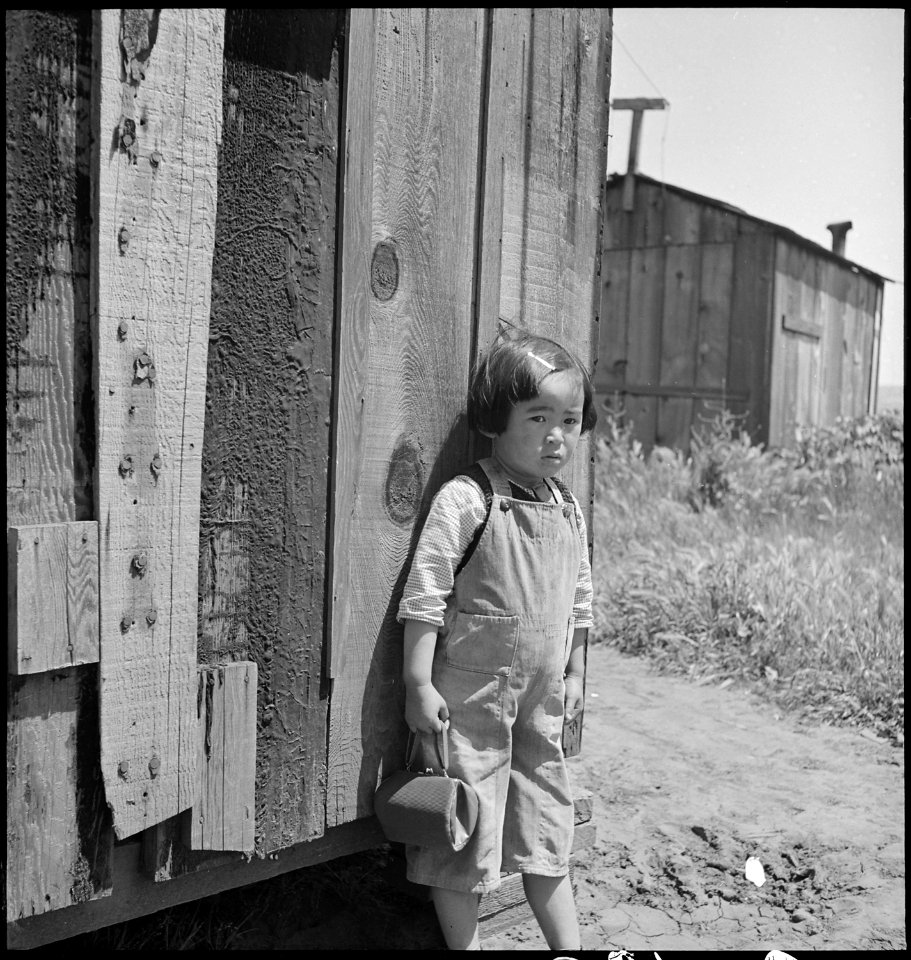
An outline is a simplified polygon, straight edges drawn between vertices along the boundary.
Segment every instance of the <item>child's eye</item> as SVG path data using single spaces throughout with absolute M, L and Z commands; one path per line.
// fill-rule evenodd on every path
M 530 419 L 535 422 L 544 422 L 545 418 L 541 415 L 533 415 Z
M 575 418 L 570 417 L 572 418 L 566 418 L 564 422 L 569 425 L 575 425 L 579 421 Z

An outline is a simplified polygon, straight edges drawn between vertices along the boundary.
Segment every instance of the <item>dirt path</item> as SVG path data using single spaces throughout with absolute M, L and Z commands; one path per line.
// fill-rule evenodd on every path
M 594 793 L 598 840 L 574 871 L 584 949 L 764 949 L 905 949 L 904 832 L 904 764 L 901 750 L 851 730 L 801 725 L 735 688 L 703 687 L 653 673 L 645 661 L 623 657 L 607 647 L 594 647 L 589 652 L 586 713 L 582 755 L 572 761 L 575 784 Z M 485 943 L 486 948 L 536 949 L 546 946 L 535 928 L 518 927 Z M 760 888 L 743 876 L 747 857 L 759 859 L 767 880 Z

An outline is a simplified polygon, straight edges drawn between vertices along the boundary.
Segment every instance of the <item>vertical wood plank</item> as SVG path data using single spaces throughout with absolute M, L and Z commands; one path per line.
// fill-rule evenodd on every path
M 780 320 L 788 308 L 788 286 L 786 276 L 776 269 L 775 274 L 775 287 L 771 321 L 773 336 L 769 401 L 769 424 L 768 445 L 773 446 L 787 445 L 786 396 L 790 339 Z
M 629 377 L 630 352 L 638 342 L 636 330 L 630 331 L 631 320 L 630 315 L 632 301 L 630 295 L 631 268 L 630 264 L 631 250 L 616 250 L 605 250 L 602 255 L 601 280 L 602 291 L 600 309 L 597 379 L 599 392 L 606 393 L 623 388 Z
M 94 520 L 78 523 L 11 527 L 8 532 L 10 604 L 9 609 L 9 671 L 14 674 L 23 675 L 98 661 L 98 528 Z
M 661 343 L 666 259 L 666 246 L 632 250 L 630 269 L 630 315 L 628 383 L 633 386 L 658 387 L 660 382 Z M 633 436 L 649 451 L 657 441 L 658 423 L 658 399 L 654 396 L 639 396 L 628 394 L 626 400 L 627 417 L 633 425 Z
M 698 305 L 698 343 L 695 384 L 699 387 L 730 388 L 727 383 L 728 353 L 731 316 L 734 249 L 733 244 L 713 244 L 702 244 Z
M 858 319 L 858 309 L 855 303 L 848 303 L 845 308 L 842 345 L 843 357 L 841 387 L 840 416 L 851 418 L 855 415 L 855 386 L 856 382 L 855 345 L 857 335 Z
M 97 674 L 89 667 L 10 679 L 8 711 L 17 720 L 7 728 L 7 920 L 15 920 L 111 894 L 113 883 L 113 836 L 98 769 L 98 746 L 88 735 L 97 731 Z
M 673 202 L 673 197 L 659 184 L 645 181 L 637 175 L 636 180 L 634 210 L 628 215 L 627 240 L 629 245 L 638 249 L 666 244 L 665 218 L 668 204 Z
M 367 384 L 369 365 L 371 287 L 369 264 L 373 200 L 377 10 L 353 7 L 349 13 L 344 86 L 344 166 L 341 195 L 341 269 L 338 310 L 338 344 L 335 354 L 336 407 L 336 454 L 332 463 L 332 488 L 337 493 L 355 490 L 364 455 Z M 328 674 L 331 679 L 341 675 L 347 655 L 348 617 L 352 609 L 343 596 L 349 585 L 335 574 L 336 558 L 345 563 L 356 543 L 356 529 L 352 526 L 354 499 L 335 496 L 329 558 L 333 577 L 329 629 Z
M 643 445 L 644 450 L 647 454 L 658 441 L 658 396 L 629 394 L 623 399 L 627 422 L 631 425 L 633 438 Z
M 193 8 L 155 11 L 102 11 L 96 14 L 95 40 L 97 108 L 93 253 L 98 434 L 98 516 L 101 527 L 101 744 L 103 777 L 117 835 L 125 838 L 189 807 L 195 784 L 196 603 L 200 479 L 212 255 L 215 221 L 216 145 L 220 135 L 224 11 Z
M 673 191 L 664 191 L 665 201 L 664 205 L 663 234 L 661 241 L 670 245 L 690 246 L 699 244 L 704 205 L 696 202 Z
M 330 717 L 327 825 L 335 825 L 372 812 L 372 795 L 382 771 L 400 763 L 403 739 L 401 684 L 401 626 L 394 620 L 417 527 L 433 493 L 467 461 L 468 440 L 462 412 L 471 356 L 477 214 L 478 145 L 486 18 L 480 9 L 382 9 L 375 10 L 375 74 L 368 80 L 350 78 L 349 82 L 373 90 L 373 177 L 369 230 L 362 223 L 357 235 L 370 240 L 365 248 L 344 241 L 343 276 L 366 268 L 371 292 L 366 302 L 353 295 L 343 308 L 340 349 L 362 331 L 366 342 L 340 367 L 337 392 L 340 427 L 353 415 L 360 420 L 360 429 L 336 431 L 334 462 L 352 464 L 349 472 L 335 480 L 335 535 L 348 524 L 357 536 L 333 545 L 333 597 L 334 671 Z M 365 65 L 350 61 L 352 72 Z
M 627 382 L 632 385 L 658 387 L 660 380 L 661 340 L 667 251 L 664 246 L 632 251 L 630 266 L 630 319 L 628 337 L 628 355 Z
M 6 277 L 7 523 L 29 525 L 93 520 L 94 446 L 88 280 L 90 242 L 88 208 L 91 130 L 91 17 L 88 11 L 15 10 L 6 14 L 6 172 L 7 272 Z M 98 772 L 97 664 L 7 680 L 7 836 L 5 877 L 9 921 L 108 895 L 112 884 L 113 833 Z
M 187 841 L 193 850 L 235 850 L 249 852 L 254 849 L 254 821 L 256 758 L 256 708 L 257 668 L 254 662 L 237 662 L 200 668 L 198 696 L 198 757 L 196 799 L 187 817 L 189 827 Z
M 738 235 L 734 251 L 733 282 L 728 369 L 728 383 L 747 393 L 745 427 L 756 442 L 770 443 L 770 396 L 775 395 L 770 385 L 773 368 L 774 302 L 774 238 L 763 231 Z
M 663 316 L 662 320 L 660 373 L 662 386 L 673 387 L 693 386 L 696 370 L 695 359 L 697 336 L 697 305 L 700 256 L 701 252 L 699 246 L 668 246 L 665 267 Z
M 683 451 L 688 451 L 691 437 L 690 431 L 693 424 L 693 399 L 684 397 L 658 397 L 656 440 L 658 444 Z
M 231 9 L 226 14 L 223 138 L 218 158 L 218 212 L 215 229 L 200 528 L 198 661 L 252 660 L 258 667 L 257 851 L 264 854 L 323 835 L 325 818 L 328 700 L 322 678 L 324 653 L 333 341 L 336 288 L 336 250 L 340 96 L 345 22 L 344 9 Z

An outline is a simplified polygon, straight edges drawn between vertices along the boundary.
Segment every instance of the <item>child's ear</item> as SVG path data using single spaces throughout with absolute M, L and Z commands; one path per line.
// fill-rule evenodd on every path
M 499 435 L 494 432 L 490 431 L 480 428 L 478 428 L 478 432 L 485 437 L 489 439 L 494 439 Z

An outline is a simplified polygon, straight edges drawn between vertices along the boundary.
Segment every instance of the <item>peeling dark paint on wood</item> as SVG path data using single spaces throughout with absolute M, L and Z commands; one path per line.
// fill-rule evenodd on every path
M 204 664 L 226 659 L 256 662 L 258 723 L 256 815 L 257 851 L 267 852 L 322 834 L 324 827 L 327 702 L 319 697 L 322 655 L 325 560 L 334 299 L 339 66 L 344 10 L 228 10 L 226 14 L 223 139 L 219 155 L 218 213 L 213 274 L 200 530 L 198 660 Z

